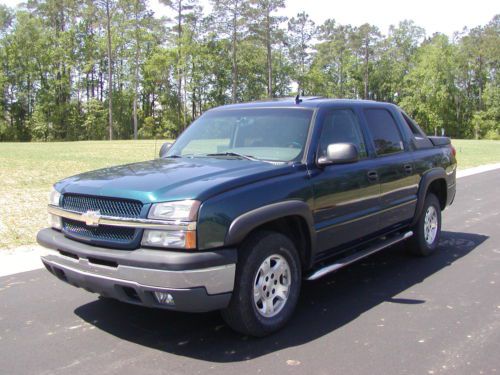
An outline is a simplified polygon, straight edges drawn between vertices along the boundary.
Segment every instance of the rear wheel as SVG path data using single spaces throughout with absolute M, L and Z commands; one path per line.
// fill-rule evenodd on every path
M 265 336 L 278 330 L 284 326 L 293 314 L 299 296 L 301 281 L 301 274 L 300 261 L 294 245 L 289 238 L 279 233 L 267 231 L 262 231 L 254 234 L 241 246 L 237 266 L 235 284 L 231 301 L 228 307 L 222 311 L 223 318 L 230 327 L 241 333 L 254 336 Z
M 430 193 L 426 196 L 423 209 L 419 219 L 413 229 L 414 235 L 410 241 L 410 249 L 413 254 L 423 256 L 427 256 L 435 252 L 438 245 L 441 231 L 441 210 L 438 198 L 434 194 Z

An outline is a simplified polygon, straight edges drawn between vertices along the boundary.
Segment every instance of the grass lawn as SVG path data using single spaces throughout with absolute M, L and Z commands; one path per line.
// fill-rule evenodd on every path
M 500 162 L 500 141 L 496 140 L 452 140 L 452 143 L 456 149 L 457 153 L 458 169 L 464 169 L 486 164 L 496 163 Z
M 85 171 L 119 164 L 152 159 L 157 155 L 162 142 L 148 141 L 91 141 L 85 142 L 50 143 L 0 143 L 0 249 L 35 243 L 36 232 L 41 228 L 46 226 L 47 218 L 46 209 L 49 187 L 58 180 Z M 460 169 L 491 163 L 500 162 L 500 141 L 452 140 L 457 152 Z
M 0 249 L 35 243 L 36 232 L 47 224 L 47 218 L 46 207 L 50 186 L 55 182 L 63 178 L 79 173 L 108 166 L 146 160 L 154 159 L 157 155 L 162 142 L 148 141 L 89 141 L 87 142 L 27 143 L 0 143 Z

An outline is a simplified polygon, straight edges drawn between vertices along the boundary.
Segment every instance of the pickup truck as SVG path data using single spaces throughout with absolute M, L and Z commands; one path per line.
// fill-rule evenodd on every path
M 189 126 L 172 145 L 165 144 L 158 159 L 88 172 L 64 179 L 53 186 L 48 207 L 50 228 L 39 231 L 36 239 L 46 250 L 42 256 L 43 263 L 53 275 L 74 286 L 131 304 L 189 312 L 221 310 L 223 318 L 231 328 L 246 335 L 263 336 L 282 328 L 290 318 L 297 304 L 302 281 L 316 279 L 399 242 L 415 255 L 428 256 L 437 250 L 441 227 L 441 212 L 454 200 L 456 175 L 455 150 L 447 137 L 427 137 L 417 124 L 396 105 L 362 100 L 339 100 L 305 97 L 223 106 L 209 110 Z

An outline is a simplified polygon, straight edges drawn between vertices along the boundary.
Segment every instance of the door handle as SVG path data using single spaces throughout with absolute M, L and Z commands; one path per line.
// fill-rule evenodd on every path
M 413 168 L 411 164 L 406 164 L 404 165 L 404 169 L 406 173 L 407 174 L 412 174 L 413 170 Z
M 378 175 L 377 171 L 372 170 L 367 172 L 367 176 L 369 181 L 372 182 L 378 181 Z

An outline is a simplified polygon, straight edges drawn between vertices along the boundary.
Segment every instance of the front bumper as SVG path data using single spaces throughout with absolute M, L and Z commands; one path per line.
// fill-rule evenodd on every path
M 60 279 L 70 284 L 104 296 L 139 305 L 191 312 L 205 312 L 227 307 L 233 290 L 236 264 L 236 249 L 227 249 L 211 252 L 182 252 L 141 248 L 136 250 L 117 250 L 97 247 L 71 240 L 58 231 L 49 228 L 40 231 L 37 236 L 38 243 L 48 249 L 42 257 L 42 261 L 48 270 Z M 173 298 L 173 304 L 161 304 L 155 297 L 154 292 L 169 293 Z

